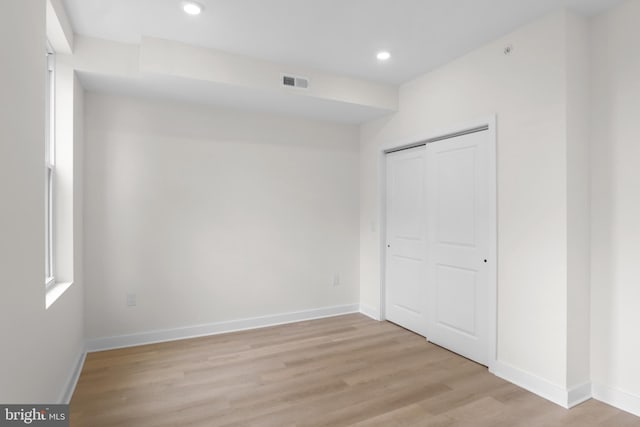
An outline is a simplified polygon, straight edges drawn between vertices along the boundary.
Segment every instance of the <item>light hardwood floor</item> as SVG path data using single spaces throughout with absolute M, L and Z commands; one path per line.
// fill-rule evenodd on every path
M 382 427 L 433 426 L 640 426 L 640 419 L 599 402 L 592 400 L 568 411 L 492 375 L 483 367 L 427 342 L 421 337 L 387 322 L 377 322 L 357 314 L 262 329 L 89 354 L 71 403 L 71 426 L 210 426 L 301 427 L 378 426 Z

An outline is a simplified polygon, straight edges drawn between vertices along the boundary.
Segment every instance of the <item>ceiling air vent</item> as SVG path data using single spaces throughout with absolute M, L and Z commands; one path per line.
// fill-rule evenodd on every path
M 308 89 L 309 85 L 309 81 L 307 78 L 299 77 L 288 75 L 282 75 L 282 85 L 288 87 L 292 87 L 302 89 Z

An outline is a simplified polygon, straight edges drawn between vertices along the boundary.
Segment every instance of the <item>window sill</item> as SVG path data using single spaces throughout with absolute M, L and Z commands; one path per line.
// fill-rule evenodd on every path
M 47 309 L 53 305 L 55 301 L 57 301 L 65 292 L 72 284 L 72 282 L 58 282 L 49 287 L 46 291 L 45 304 L 45 309 Z

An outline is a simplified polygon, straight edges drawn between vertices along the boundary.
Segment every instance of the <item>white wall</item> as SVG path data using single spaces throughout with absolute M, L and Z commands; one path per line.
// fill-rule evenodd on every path
M 0 56 L 7 59 L 0 68 L 0 157 L 4 161 L 0 173 L 0 272 L 3 282 L 0 303 L 0 402 L 9 403 L 41 402 L 54 403 L 61 401 L 84 347 L 83 330 L 83 291 L 80 277 L 74 277 L 75 283 L 49 309 L 45 309 L 44 264 L 44 192 L 45 78 L 46 74 L 45 53 L 45 0 L 19 1 L 3 1 L 0 5 L 0 37 L 7 42 L 0 44 Z M 78 213 L 74 227 L 81 239 L 81 212 Z
M 640 38 L 640 1 L 628 1 L 592 21 L 592 114 L 591 118 L 592 180 L 592 349 L 592 375 L 595 395 L 640 415 L 640 344 L 638 328 L 640 324 L 640 264 L 639 260 L 640 228 L 640 52 L 637 45 Z
M 82 294 L 82 300 L 78 305 L 82 315 L 82 349 L 85 350 L 85 321 L 84 314 L 85 310 L 84 279 L 84 147 L 85 143 L 84 126 L 84 116 L 85 108 L 84 104 L 85 92 L 76 76 L 74 76 L 74 120 L 73 124 L 74 128 L 74 156 L 73 169 L 74 173 L 73 188 L 73 212 L 74 217 L 73 250 L 74 261 L 73 265 L 74 277 L 74 283 L 83 285 Z
M 361 105 L 381 109 L 380 113 L 394 111 L 397 106 L 397 92 L 394 86 L 302 68 L 287 66 L 283 69 L 282 64 L 240 56 L 221 51 L 193 46 L 183 43 L 148 37 L 143 37 L 140 44 L 139 66 L 142 73 L 162 74 L 184 78 L 221 83 L 241 87 L 254 87 L 263 90 L 281 90 L 281 76 L 283 72 L 309 79 L 309 86 L 307 90 L 294 92 L 295 96 L 304 96 Z
M 280 116 L 216 109 L 197 105 L 89 93 L 86 98 L 85 230 L 87 338 L 93 339 L 359 303 L 358 244 L 358 128 Z M 137 293 L 137 307 L 126 307 L 126 293 Z M 335 273 L 340 275 L 341 285 L 333 286 Z
M 562 12 L 544 18 L 401 87 L 399 113 L 363 126 L 361 134 L 361 296 L 363 304 L 378 308 L 380 295 L 379 150 L 381 145 L 458 126 L 497 113 L 498 124 L 498 359 L 504 369 L 547 391 L 550 398 L 558 398 L 569 385 L 567 366 L 567 291 L 569 241 L 568 216 L 576 211 L 568 198 L 567 119 L 569 69 L 567 65 L 567 46 L 572 43 L 567 32 L 579 30 L 579 25 L 569 25 L 570 15 Z M 513 53 L 505 56 L 503 47 L 513 44 Z
M 590 213 L 589 140 L 589 66 L 589 29 L 587 20 L 572 14 L 567 14 L 565 37 L 567 96 L 566 100 L 567 140 L 567 301 L 567 388 L 573 388 L 583 386 L 587 388 L 584 392 L 588 396 L 590 377 Z

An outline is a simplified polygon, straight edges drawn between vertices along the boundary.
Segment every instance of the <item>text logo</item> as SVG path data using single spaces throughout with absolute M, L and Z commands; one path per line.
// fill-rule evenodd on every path
M 9 426 L 31 426 L 54 427 L 69 427 L 69 405 L 0 405 L 0 427 Z

